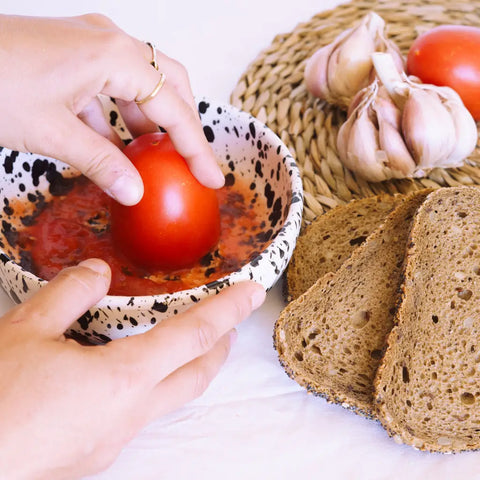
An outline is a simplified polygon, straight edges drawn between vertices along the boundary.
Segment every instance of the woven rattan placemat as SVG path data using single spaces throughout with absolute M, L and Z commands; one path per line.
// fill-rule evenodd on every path
M 351 27 L 370 11 L 375 11 L 386 21 L 388 37 L 394 39 L 405 54 L 418 34 L 440 24 L 460 24 L 480 26 L 480 0 L 460 1 L 427 2 L 423 0 L 355 0 L 331 10 L 320 13 L 307 22 L 300 24 L 290 33 L 277 35 L 270 46 L 259 54 L 240 79 L 231 96 L 231 104 L 251 113 L 266 124 L 281 137 L 296 159 L 302 175 L 305 194 L 304 221 L 308 222 L 328 209 L 356 198 L 383 193 L 407 192 L 427 187 L 431 187 L 480 184 L 480 151 L 478 147 L 462 168 L 432 170 L 427 178 L 396 180 L 374 183 L 362 180 L 343 167 L 338 157 L 336 146 L 337 129 L 345 119 L 345 114 L 333 106 L 313 97 L 307 92 L 303 79 L 305 62 L 318 48 L 329 43 L 342 31 Z

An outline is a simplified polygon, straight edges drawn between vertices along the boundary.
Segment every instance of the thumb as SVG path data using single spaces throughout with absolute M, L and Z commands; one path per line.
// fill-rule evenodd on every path
M 12 309 L 7 316 L 6 320 L 12 324 L 20 324 L 28 329 L 46 336 L 60 337 L 73 322 L 107 294 L 110 283 L 110 268 L 105 262 L 99 259 L 90 259 L 82 262 L 77 266 L 64 269 L 38 292 L 28 300 Z

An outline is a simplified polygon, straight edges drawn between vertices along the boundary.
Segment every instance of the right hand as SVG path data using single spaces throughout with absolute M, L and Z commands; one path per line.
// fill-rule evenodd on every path
M 186 160 L 192 172 L 201 183 L 213 188 L 221 187 L 225 180 L 204 134 L 185 68 L 173 59 L 157 51 L 158 72 L 151 66 L 152 52 L 149 46 L 125 33 L 106 17 L 94 13 L 84 16 L 65 18 L 42 18 L 0 15 L 0 62 L 4 67 L 0 76 L 0 98 L 2 109 L 0 120 L 0 145 L 20 151 L 27 151 L 56 158 L 74 166 L 120 203 L 131 205 L 137 203 L 143 194 L 143 185 L 139 174 L 121 150 L 122 143 L 105 118 L 97 95 L 102 94 L 115 98 L 130 131 L 135 136 L 157 130 L 157 124 L 166 129 L 177 150 Z M 165 84 L 154 98 L 138 107 L 134 100 L 148 97 L 159 81 L 161 71 L 166 75 Z
M 225 361 L 236 333 L 234 328 L 264 301 L 266 291 L 254 282 L 239 283 L 212 297 L 203 300 L 184 313 L 165 320 L 146 333 L 113 341 L 103 346 L 85 346 L 64 337 L 63 333 L 74 320 L 106 294 L 110 280 L 110 270 L 106 263 L 97 259 L 91 259 L 63 271 L 29 300 L 15 307 L 0 319 L 0 479 L 71 479 L 95 473 L 110 465 L 124 446 L 147 423 L 179 407 L 202 393 Z

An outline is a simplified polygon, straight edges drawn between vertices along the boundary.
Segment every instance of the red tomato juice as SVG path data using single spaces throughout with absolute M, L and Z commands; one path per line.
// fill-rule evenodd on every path
M 50 280 L 63 268 L 75 265 L 83 260 L 94 257 L 103 259 L 111 266 L 113 280 L 108 294 L 133 296 L 172 293 L 214 281 L 236 270 L 257 256 L 268 243 L 262 234 L 267 210 L 265 198 L 246 185 L 238 181 L 217 191 L 221 214 L 221 235 L 218 245 L 191 268 L 173 271 L 153 271 L 135 265 L 116 249 L 109 230 L 109 211 L 112 200 L 95 185 L 84 177 L 79 177 L 67 195 L 54 198 L 43 207 L 36 217 L 35 223 L 19 231 L 18 245 L 30 254 L 33 273 L 46 280 Z

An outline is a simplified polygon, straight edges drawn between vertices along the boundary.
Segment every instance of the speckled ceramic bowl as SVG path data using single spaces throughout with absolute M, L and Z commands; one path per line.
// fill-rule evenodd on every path
M 291 257 L 300 228 L 303 203 L 302 183 L 294 160 L 281 140 L 268 128 L 250 115 L 231 106 L 204 100 L 199 102 L 199 110 L 206 135 L 214 150 L 228 181 L 233 182 L 242 176 L 259 195 L 266 197 L 268 210 L 264 220 L 264 234 L 272 240 L 258 256 L 238 270 L 225 277 L 198 287 L 171 294 L 129 297 L 109 295 L 88 311 L 71 327 L 70 333 L 97 343 L 146 331 L 166 317 L 180 313 L 192 304 L 207 296 L 216 294 L 228 285 L 249 279 L 255 280 L 268 289 L 278 280 Z M 34 211 L 53 196 L 63 194 L 70 178 L 79 174 L 70 167 L 59 161 L 30 154 L 21 153 L 3 148 L 0 152 L 0 199 L 2 203 L 0 239 L 0 283 L 9 296 L 18 303 L 26 299 L 46 282 L 25 269 L 25 254 L 17 245 L 17 230 L 30 222 Z M 125 132 L 112 105 L 110 119 L 116 121 L 120 133 Z

